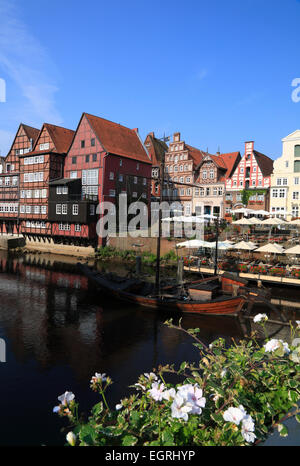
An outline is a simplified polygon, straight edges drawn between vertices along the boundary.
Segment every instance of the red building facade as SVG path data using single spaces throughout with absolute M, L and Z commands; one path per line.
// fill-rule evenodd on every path
M 28 153 L 31 151 L 39 133 L 39 130 L 23 124 L 20 124 L 17 132 L 9 152 L 6 157 L 2 159 L 0 167 L 0 230 L 2 233 L 13 234 L 17 234 L 20 232 L 19 223 L 19 195 L 20 173 L 20 157 L 24 154 Z
M 245 190 L 249 192 L 249 199 L 247 207 L 256 210 L 264 210 L 269 211 L 270 205 L 270 195 L 271 175 L 273 171 L 273 160 L 267 156 L 259 152 L 254 149 L 254 141 L 247 141 L 245 144 L 245 152 L 239 163 L 229 179 L 226 180 L 226 191 L 225 200 L 226 206 L 225 210 L 228 215 L 232 210 L 243 207 L 242 198 L 242 192 Z
M 128 203 L 139 201 L 150 203 L 151 181 L 151 159 L 140 138 L 137 129 L 130 129 L 118 124 L 90 114 L 84 113 L 81 118 L 65 162 L 64 177 L 72 179 L 80 178 L 82 183 L 82 193 L 86 196 L 96 196 L 98 204 L 109 202 L 118 205 L 119 194 L 127 194 Z M 99 238 L 99 245 L 103 244 L 102 238 Z
M 34 235 L 41 235 L 51 237 L 52 233 L 52 227 L 49 221 L 49 183 L 53 180 L 63 177 L 64 163 L 64 159 L 66 155 L 73 137 L 74 131 L 54 125 L 44 124 L 38 136 L 32 151 L 20 156 L 20 181 L 19 185 L 20 197 L 19 212 L 20 232 L 27 236 Z

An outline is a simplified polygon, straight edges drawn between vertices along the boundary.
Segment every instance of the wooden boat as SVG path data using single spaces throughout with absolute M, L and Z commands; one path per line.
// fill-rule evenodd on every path
M 247 300 L 246 293 L 239 294 L 239 290 L 245 287 L 246 281 L 230 274 L 225 274 L 225 276 L 217 276 L 182 284 L 181 286 L 173 285 L 167 287 L 163 287 L 159 295 L 155 294 L 155 288 L 154 284 L 134 278 L 121 277 L 115 274 L 109 273 L 107 274 L 96 271 L 84 264 L 78 263 L 77 265 L 82 272 L 107 295 L 120 301 L 130 303 L 149 308 L 178 313 L 207 314 L 221 315 L 234 314 L 240 311 Z

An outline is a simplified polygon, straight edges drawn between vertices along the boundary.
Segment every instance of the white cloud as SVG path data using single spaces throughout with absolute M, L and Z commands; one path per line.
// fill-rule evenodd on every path
M 16 130 L 21 121 L 30 125 L 41 126 L 44 121 L 56 124 L 62 124 L 63 120 L 56 106 L 55 95 L 58 90 L 55 73 L 55 66 L 41 44 L 32 34 L 26 25 L 19 17 L 18 10 L 13 0 L 0 0 L 0 77 L 7 79 L 6 87 L 7 91 L 6 103 L 1 105 L 0 125 L 7 130 L 15 126 Z M 17 95 L 10 99 L 9 88 L 17 89 Z M 8 119 L 10 128 L 6 128 Z M 0 148 L 4 147 L 0 139 Z M 1 76 L 2 72 L 6 76 Z

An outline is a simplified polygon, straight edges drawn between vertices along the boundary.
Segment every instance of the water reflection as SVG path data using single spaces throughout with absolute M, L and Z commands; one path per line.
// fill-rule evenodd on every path
M 90 377 L 96 372 L 107 372 L 115 382 L 110 391 L 110 403 L 115 404 L 129 392 L 128 386 L 136 382 L 138 375 L 160 364 L 172 363 L 179 364 L 184 360 L 197 360 L 197 353 L 188 336 L 176 330 L 171 330 L 162 324 L 171 314 L 161 315 L 154 311 L 122 305 L 104 298 L 76 269 L 76 259 L 61 260 L 42 255 L 8 256 L 6 252 L 0 250 L 0 337 L 5 339 L 7 346 L 7 363 L 0 365 L 2 379 L 0 403 L 2 423 L 0 444 L 61 444 L 65 440 L 59 432 L 62 421 L 52 414 L 52 408 L 57 402 L 56 397 L 66 390 L 73 390 L 83 410 L 87 410 L 99 399 L 89 388 Z M 181 320 L 184 328 L 201 327 L 201 339 L 207 344 L 220 336 L 230 342 L 232 337 L 242 337 L 245 328 L 238 319 L 228 316 L 186 316 Z M 285 338 L 286 327 L 280 329 L 280 338 Z M 123 272 L 128 273 L 128 267 L 123 266 Z M 113 263 L 104 267 L 114 269 Z

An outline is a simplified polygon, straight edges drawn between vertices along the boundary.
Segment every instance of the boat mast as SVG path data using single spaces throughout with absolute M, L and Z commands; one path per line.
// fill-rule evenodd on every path
M 155 283 L 156 292 L 159 296 L 160 292 L 160 257 L 161 245 L 162 223 L 162 210 L 161 208 L 163 200 L 164 175 L 165 167 L 165 152 L 163 152 L 162 156 L 160 174 L 160 201 L 158 217 L 158 230 L 157 247 L 156 270 L 156 285 Z
M 216 238 L 215 256 L 214 271 L 214 275 L 217 275 L 218 267 L 218 246 L 219 228 L 219 218 L 218 216 L 215 220 Z

